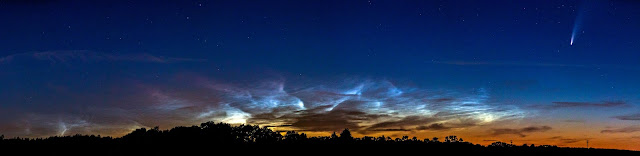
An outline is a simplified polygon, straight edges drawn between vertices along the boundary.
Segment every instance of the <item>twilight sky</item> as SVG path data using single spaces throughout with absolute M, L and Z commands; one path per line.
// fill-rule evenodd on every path
M 585 147 L 588 139 L 591 147 L 640 150 L 640 3 L 628 0 L 558 0 L 543 2 L 535 0 L 503 1 L 400 1 L 366 0 L 278 1 L 122 1 L 96 2 L 79 1 L 9 0 L 0 3 L 0 133 L 10 137 L 42 137 L 55 135 L 94 134 L 121 136 L 137 128 L 158 126 L 162 129 L 211 121 L 272 126 L 275 131 L 296 130 L 313 135 L 325 135 L 349 127 L 356 136 L 371 135 L 434 137 L 456 135 L 474 143 L 486 144 L 497 141 Z

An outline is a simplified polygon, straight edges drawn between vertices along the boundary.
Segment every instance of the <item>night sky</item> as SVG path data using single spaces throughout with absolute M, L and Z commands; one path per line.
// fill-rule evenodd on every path
M 591 147 L 640 150 L 640 23 L 640 2 L 631 0 L 567 0 L 541 1 L 536 0 L 430 1 L 365 0 L 279 1 L 111 1 L 105 2 L 83 1 L 0 0 L 0 133 L 8 137 L 39 137 L 81 134 L 96 134 L 119 137 L 137 128 L 159 126 L 164 129 L 210 121 L 271 126 L 275 130 L 296 130 L 312 135 L 326 135 L 349 127 L 355 136 L 406 135 L 428 138 L 455 135 L 473 143 L 487 144 L 496 141 L 578 147 L 585 147 L 587 139 Z

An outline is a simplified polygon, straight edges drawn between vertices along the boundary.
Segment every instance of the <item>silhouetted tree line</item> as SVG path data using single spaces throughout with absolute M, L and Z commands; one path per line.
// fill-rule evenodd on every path
M 468 152 L 473 151 L 508 152 L 555 152 L 559 151 L 566 152 L 604 151 L 601 149 L 567 148 L 560 148 L 556 146 L 546 145 L 539 146 L 526 144 L 519 146 L 503 142 L 495 142 L 487 146 L 483 146 L 478 144 L 473 144 L 455 136 L 446 136 L 443 141 L 436 137 L 423 139 L 419 139 L 415 137 L 403 136 L 399 138 L 392 138 L 388 136 L 380 136 L 376 137 L 366 136 L 359 138 L 353 137 L 348 129 L 344 129 L 339 135 L 334 132 L 331 136 L 326 136 L 308 137 L 305 133 L 301 133 L 294 131 L 286 131 L 283 135 L 266 127 L 260 127 L 256 125 L 241 125 L 235 126 L 225 123 L 206 122 L 196 126 L 185 127 L 183 126 L 161 131 L 158 126 L 150 129 L 143 128 L 137 129 L 130 133 L 120 138 L 105 137 L 92 135 L 54 136 L 46 138 L 5 138 L 4 135 L 0 136 L 0 147 L 28 145 L 70 145 L 88 147 L 124 147 L 130 150 L 135 147 L 142 146 L 165 147 L 177 147 L 168 145 L 196 145 L 200 146 L 209 145 L 328 145 L 347 144 L 353 147 L 365 147 L 360 145 L 367 145 L 366 147 L 376 147 L 378 145 L 382 145 L 393 148 L 401 147 L 405 148 L 412 147 L 417 147 L 421 149 L 442 150 L 459 150 Z M 608 152 L 620 150 L 605 150 Z

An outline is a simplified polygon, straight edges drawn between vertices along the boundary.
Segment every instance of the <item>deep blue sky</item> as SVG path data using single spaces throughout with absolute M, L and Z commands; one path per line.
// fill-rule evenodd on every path
M 74 125 L 85 128 L 76 132 L 119 134 L 135 126 L 190 124 L 204 119 L 194 119 L 172 109 L 195 108 L 211 111 L 186 111 L 187 115 L 221 111 L 222 115 L 206 118 L 251 123 L 261 112 L 253 111 L 258 106 L 280 111 L 280 104 L 293 101 L 280 96 L 280 92 L 304 103 L 304 110 L 326 105 L 339 108 L 345 100 L 330 101 L 337 99 L 315 101 L 298 95 L 310 91 L 323 97 L 326 93 L 361 95 L 356 90 L 374 92 L 365 100 L 355 99 L 372 103 L 383 101 L 393 106 L 375 106 L 387 108 L 396 119 L 409 115 L 433 117 L 433 113 L 457 110 L 453 108 L 422 108 L 427 112 L 415 112 L 403 110 L 408 106 L 432 105 L 424 99 L 446 98 L 460 100 L 449 105 L 479 103 L 487 106 L 475 107 L 472 111 L 492 114 L 494 118 L 477 124 L 506 120 L 563 120 L 598 121 L 598 130 L 634 126 L 633 122 L 621 121 L 611 117 L 637 114 L 640 98 L 640 2 L 626 0 L 590 1 L 563 0 L 544 2 L 531 0 L 523 1 L 384 1 L 380 0 L 320 1 L 112 1 L 104 2 L 82 1 L 0 1 L 0 100 L 0 126 L 5 134 L 35 136 L 61 134 L 72 126 L 34 131 L 40 125 Z M 144 120 L 148 108 L 166 108 L 166 114 L 147 113 L 165 117 L 156 122 Z M 369 107 L 358 107 L 359 111 L 374 114 L 385 113 Z M 101 115 L 115 110 L 123 114 L 118 119 Z M 396 99 L 395 91 L 401 91 L 404 101 Z M 229 111 L 245 113 L 244 117 L 233 116 Z M 245 94 L 251 95 L 248 101 L 237 100 Z M 101 125 L 119 130 L 97 130 Z M 570 40 L 575 28 L 577 33 L 572 46 Z M 27 125 L 10 120 L 29 121 Z M 134 118 L 125 114 L 144 114 Z M 286 121 L 304 121 L 301 117 Z M 372 123 L 357 123 L 364 127 Z M 301 125 L 297 128 L 317 128 Z M 116 126 L 101 122 L 114 122 Z M 539 124 L 553 125 L 547 121 Z M 604 125 L 612 122 L 620 125 Z

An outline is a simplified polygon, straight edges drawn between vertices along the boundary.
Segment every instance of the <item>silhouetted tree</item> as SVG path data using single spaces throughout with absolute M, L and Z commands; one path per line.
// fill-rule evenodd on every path
M 150 129 L 144 128 L 139 128 L 120 138 L 103 137 L 99 136 L 91 135 L 55 136 L 46 138 L 38 138 L 32 139 L 19 137 L 8 139 L 4 138 L 4 135 L 0 135 L 0 147 L 5 148 L 9 145 L 25 146 L 26 144 L 30 148 L 37 145 L 49 146 L 54 145 L 64 145 L 64 147 L 74 147 L 74 149 L 84 149 L 81 147 L 102 147 L 109 149 L 126 147 L 132 150 L 145 150 L 147 146 L 160 149 L 177 149 L 183 145 L 226 145 L 281 144 L 295 145 L 300 144 L 328 144 L 332 143 L 351 144 L 350 147 L 358 147 L 355 145 L 363 145 L 372 147 L 367 145 L 397 145 L 402 144 L 402 147 L 413 147 L 410 145 L 421 145 L 416 147 L 425 147 L 430 150 L 445 150 L 449 151 L 457 149 L 463 149 L 466 151 L 481 152 L 485 151 L 530 152 L 538 151 L 549 152 L 559 151 L 568 152 L 579 151 L 584 149 L 572 148 L 558 148 L 557 146 L 547 145 L 536 146 L 533 144 L 529 145 L 516 146 L 503 142 L 495 142 L 485 147 L 485 146 L 463 142 L 462 138 L 453 135 L 444 137 L 445 143 L 439 143 L 439 137 L 433 137 L 432 140 L 425 138 L 422 142 L 416 137 L 403 136 L 394 140 L 390 137 L 382 135 L 378 137 L 364 136 L 360 138 L 354 138 L 348 129 L 344 129 L 339 137 L 335 132 L 330 136 L 307 137 L 306 133 L 299 133 L 295 131 L 287 131 L 283 137 L 279 132 L 275 132 L 266 127 L 260 127 L 256 125 L 239 125 L 233 126 L 229 124 L 223 123 L 206 122 L 196 126 L 187 127 L 183 126 L 175 127 L 168 130 L 160 130 L 157 126 Z M 590 152 L 598 151 L 594 149 L 589 149 Z M 210 150 L 202 150 L 202 152 L 210 152 Z M 116 151 L 127 151 L 125 150 L 113 150 Z M 399 146 L 388 146 L 391 147 L 401 147 Z
M 348 128 L 347 128 L 343 130 L 340 135 L 340 139 L 343 140 L 352 140 L 353 138 Z
M 499 141 L 495 142 L 489 145 L 489 147 L 511 147 L 511 144 L 510 144 L 503 142 L 502 142 Z
M 285 137 L 284 135 L 285 140 L 291 143 L 300 142 L 306 141 L 307 137 L 305 133 L 298 134 L 297 132 L 293 131 L 287 131 Z
M 445 137 L 445 142 L 449 143 L 454 142 L 458 142 L 459 141 L 457 137 L 457 136 L 452 135 L 450 136 Z
M 329 137 L 332 139 L 338 139 L 338 137 L 336 133 L 337 132 L 333 132 L 331 136 Z

